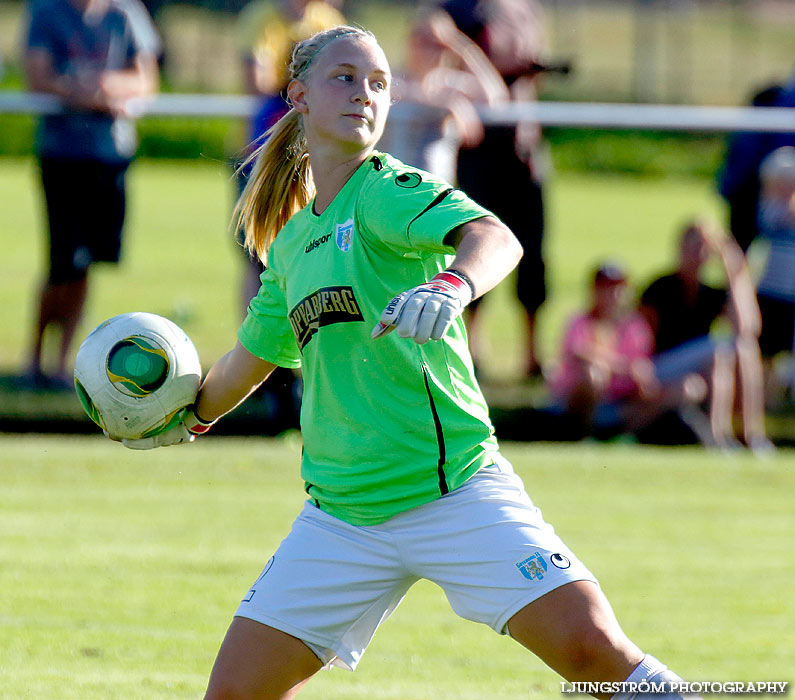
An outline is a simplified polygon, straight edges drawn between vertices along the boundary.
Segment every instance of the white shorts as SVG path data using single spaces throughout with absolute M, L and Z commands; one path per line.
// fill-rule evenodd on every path
M 255 620 L 303 640 L 323 662 L 354 670 L 379 625 L 395 610 L 411 585 L 423 577 L 441 586 L 455 612 L 463 618 L 486 624 L 505 635 L 509 619 L 528 604 L 566 582 L 596 579 L 564 544 L 531 501 L 508 461 L 498 455 L 496 464 L 485 467 L 457 489 L 432 502 L 397 515 L 377 526 L 354 526 L 325 513 L 307 501 L 289 533 L 241 603 L 235 615 Z

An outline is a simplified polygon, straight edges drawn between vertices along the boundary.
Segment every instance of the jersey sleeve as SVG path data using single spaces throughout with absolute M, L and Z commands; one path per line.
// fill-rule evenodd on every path
M 238 332 L 238 339 L 249 352 L 263 360 L 286 368 L 297 368 L 301 366 L 300 355 L 288 316 L 283 292 L 269 267 L 261 276 L 261 285 L 257 295 L 250 301 L 247 316 Z
M 25 40 L 25 45 L 26 49 L 43 49 L 51 52 L 53 42 L 52 33 L 50 30 L 50 24 L 47 20 L 46 8 L 42 8 L 41 3 L 32 3 L 29 10 L 29 15 L 27 19 L 27 24 Z
M 444 238 L 452 229 L 475 219 L 494 215 L 443 180 L 427 172 L 412 168 L 390 158 L 389 163 L 373 175 L 362 191 L 357 204 L 357 215 L 362 229 L 382 242 L 395 248 L 405 250 L 424 250 L 444 254 L 454 253 L 453 247 L 444 244 Z

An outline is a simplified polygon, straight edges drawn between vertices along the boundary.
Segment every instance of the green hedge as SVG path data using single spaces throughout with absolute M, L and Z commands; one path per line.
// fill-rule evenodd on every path
M 626 173 L 642 175 L 676 174 L 712 177 L 719 167 L 725 151 L 725 137 L 718 135 L 632 131 L 591 130 L 553 128 L 545 132 L 551 147 L 553 161 L 558 170 L 573 171 Z M 140 144 L 139 155 L 151 158 L 229 160 L 244 144 L 244 127 L 240 120 L 211 118 L 203 119 L 162 117 L 142 119 L 139 125 Z M 0 115 L 0 156 L 19 156 L 31 154 L 33 141 L 34 119 L 27 115 Z
M 701 134 L 672 132 L 557 129 L 545 129 L 545 135 L 551 146 L 553 158 L 556 168 L 567 171 L 606 172 L 645 175 L 657 175 L 670 174 L 713 177 L 719 168 L 725 155 L 726 136 L 718 134 Z
M 158 118 L 150 117 L 141 120 L 138 125 L 140 142 L 139 155 L 152 158 L 189 159 L 203 157 L 213 159 L 223 159 L 243 145 L 243 129 L 238 120 L 217 119 Z M 23 156 L 32 153 L 35 124 L 35 119 L 29 115 L 0 115 L 0 156 Z

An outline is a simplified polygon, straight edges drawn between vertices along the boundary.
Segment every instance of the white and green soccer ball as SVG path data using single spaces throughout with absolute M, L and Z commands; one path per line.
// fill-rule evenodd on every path
M 135 312 L 116 316 L 102 323 L 88 335 L 79 348 L 75 362 L 74 379 L 77 395 L 88 416 L 110 436 L 116 438 L 139 439 L 163 432 L 181 419 L 181 410 L 195 400 L 201 380 L 201 367 L 197 352 L 191 340 L 177 325 L 165 318 L 151 313 Z

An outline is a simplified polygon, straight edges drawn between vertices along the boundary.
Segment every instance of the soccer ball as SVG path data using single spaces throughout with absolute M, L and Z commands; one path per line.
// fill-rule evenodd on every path
M 194 401 L 200 384 L 201 368 L 197 351 L 189 338 L 176 324 L 158 315 L 142 312 L 134 312 L 116 316 L 102 323 L 88 335 L 79 348 L 75 361 L 74 382 L 80 403 L 90 418 L 113 438 L 137 439 L 154 435 L 164 431 L 180 420 L 180 410 Z

